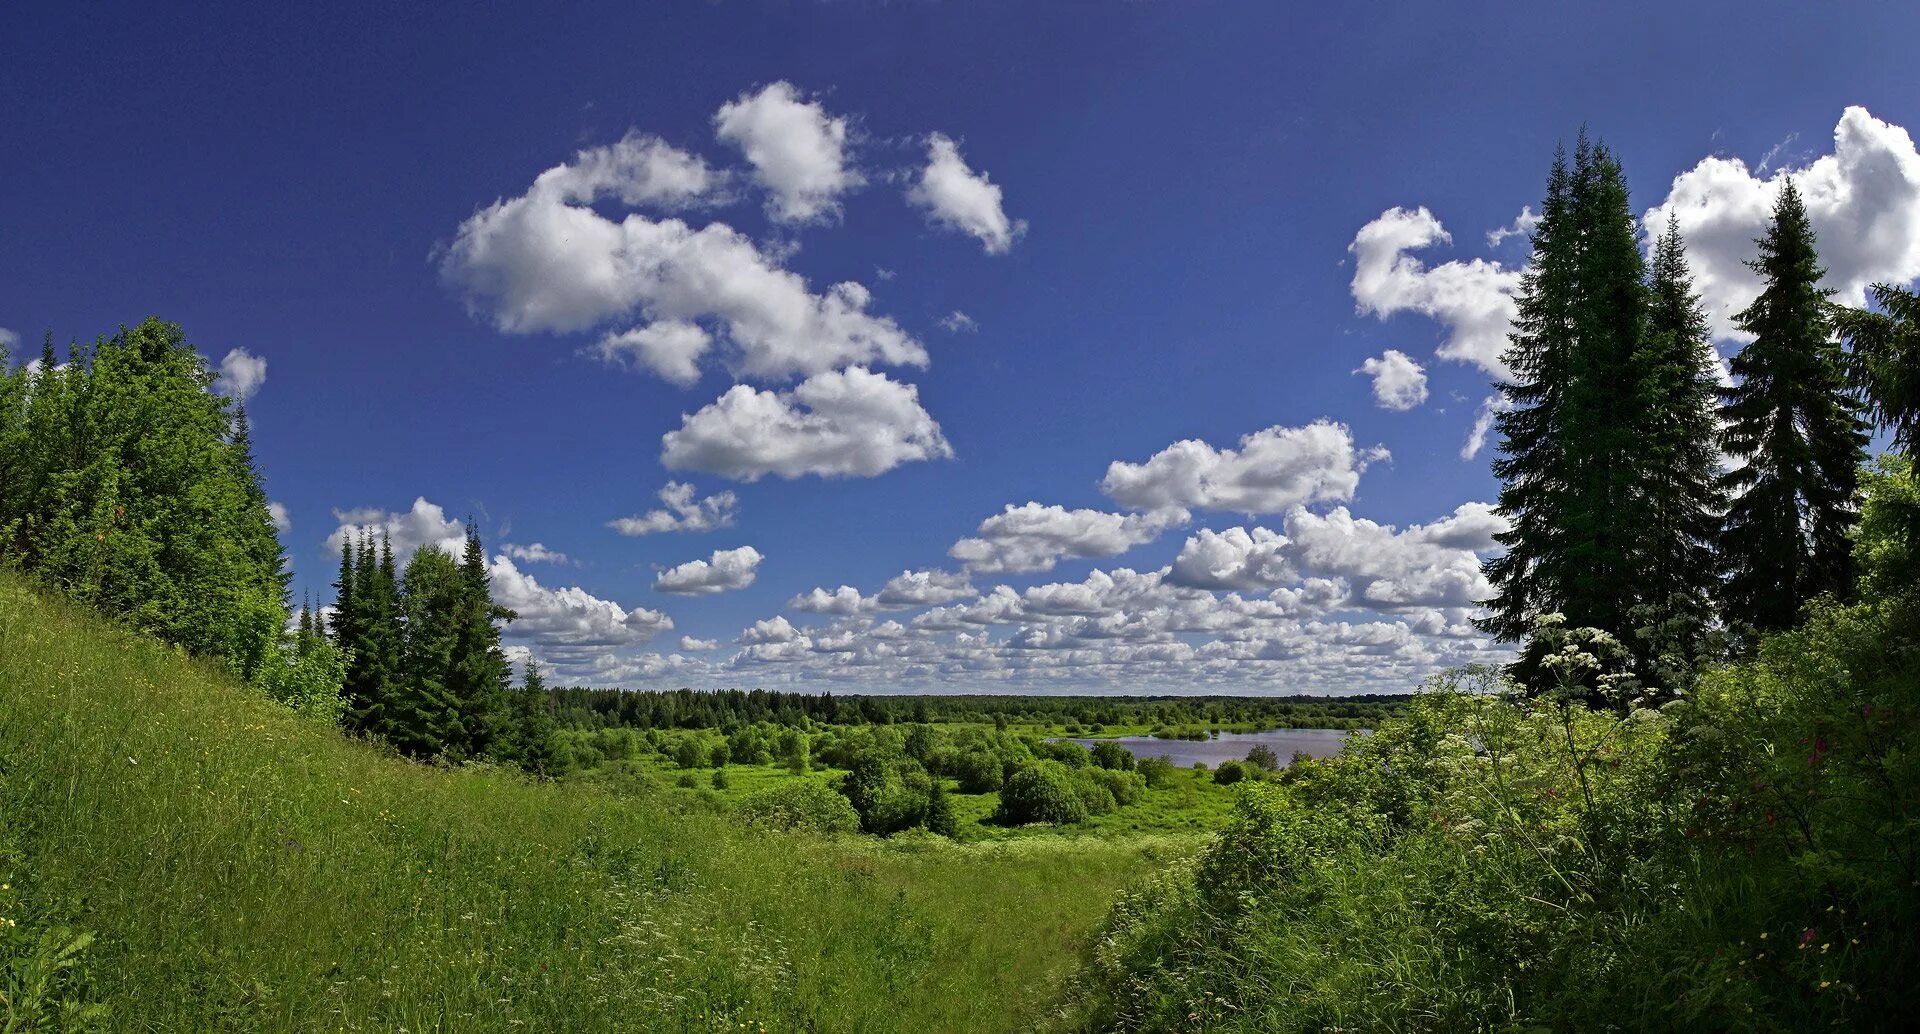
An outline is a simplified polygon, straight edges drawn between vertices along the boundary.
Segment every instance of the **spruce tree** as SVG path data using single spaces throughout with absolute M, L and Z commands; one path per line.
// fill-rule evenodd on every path
M 440 756 L 458 759 L 468 756 L 469 734 L 462 724 L 459 702 L 451 686 L 458 646 L 457 622 L 463 599 L 460 571 L 452 557 L 437 546 L 429 545 L 417 549 L 405 568 L 402 598 L 405 611 L 405 634 L 400 683 L 390 705 L 388 738 L 404 752 L 419 759 Z
M 551 713 L 551 695 L 541 675 L 537 661 L 529 656 L 525 663 L 523 686 L 514 692 L 512 734 L 513 745 L 512 758 L 526 771 L 539 775 L 551 774 L 554 768 L 553 738 L 555 726 Z
M 1514 380 L 1500 386 L 1511 408 L 1496 418 L 1504 453 L 1492 467 L 1503 483 L 1498 510 L 1511 524 L 1499 538 L 1508 551 L 1487 564 L 1487 576 L 1497 592 L 1480 624 L 1503 641 L 1529 638 L 1538 615 L 1558 611 L 1570 625 L 1596 627 L 1628 640 L 1642 600 L 1637 559 L 1644 457 L 1636 440 L 1642 396 L 1638 363 L 1647 326 L 1648 294 L 1635 224 L 1620 166 L 1606 148 L 1591 144 L 1582 135 L 1570 166 L 1563 151 L 1556 153 L 1533 242 L 1534 253 L 1517 300 L 1518 311 L 1505 358 Z M 1536 689 L 1542 681 L 1531 649 L 1514 668 L 1515 677 Z
M 460 723 L 468 738 L 462 747 L 468 757 L 491 757 L 512 747 L 506 734 L 512 715 L 509 703 L 510 668 L 501 647 L 498 620 L 511 620 L 517 615 L 493 602 L 484 549 L 470 516 L 460 566 L 460 598 L 454 621 L 455 651 L 447 685 L 459 707 Z
M 1920 443 L 1920 294 L 1889 284 L 1875 284 L 1868 293 L 1878 311 L 1837 307 L 1830 313 L 1835 329 L 1847 344 L 1847 372 L 1850 385 L 1866 407 L 1869 416 L 1892 431 L 1895 447 L 1909 453 Z
M 1711 345 L 1708 319 L 1695 293 L 1678 226 L 1672 221 L 1653 247 L 1646 332 L 1635 362 L 1640 394 L 1631 407 L 1639 422 L 1632 435 L 1640 456 L 1636 468 L 1641 477 L 1631 529 L 1637 549 L 1636 562 L 1642 599 L 1634 635 L 1625 642 L 1644 675 L 1666 688 L 1685 686 L 1709 650 L 1706 637 L 1714 618 L 1719 569 L 1713 546 L 1726 500 L 1719 479 L 1717 450 L 1717 362 Z
M 1832 331 L 1813 230 L 1796 188 L 1789 179 L 1780 192 L 1766 236 L 1756 241 L 1760 256 L 1748 263 L 1763 279 L 1761 295 L 1735 318 L 1738 327 L 1754 337 L 1730 363 L 1736 384 L 1724 390 L 1722 449 L 1738 464 L 1723 477 L 1730 501 L 1718 539 L 1726 571 L 1725 616 L 1730 627 L 1745 634 L 1790 628 L 1804 603 L 1822 593 L 1846 594 L 1853 576 L 1849 531 L 1857 519 L 1858 471 L 1869 435 L 1857 402 L 1847 393 L 1842 353 Z

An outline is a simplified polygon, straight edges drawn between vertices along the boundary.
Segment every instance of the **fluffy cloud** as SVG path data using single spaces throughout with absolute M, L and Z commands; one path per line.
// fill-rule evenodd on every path
M 596 350 L 605 358 L 630 360 L 683 385 L 697 379 L 700 359 L 717 351 L 738 375 L 777 380 L 857 363 L 925 366 L 926 349 L 891 319 L 867 313 L 871 294 L 858 282 L 841 282 L 816 295 L 802 278 L 734 229 L 718 221 L 698 229 L 676 218 L 653 219 L 636 211 L 615 222 L 596 211 L 590 202 L 611 197 L 645 199 L 661 193 L 655 179 L 638 177 L 651 166 L 614 160 L 597 148 L 541 175 L 527 193 L 486 206 L 462 223 L 438 258 L 442 280 L 505 333 L 578 332 L 639 314 L 641 326 L 602 338 Z
M 513 559 L 533 563 L 550 563 L 564 565 L 570 563 L 570 558 L 562 552 L 551 549 L 536 541 L 530 545 L 523 546 L 509 543 L 503 546 L 502 553 Z
M 754 547 L 744 546 L 735 549 L 714 551 L 709 560 L 693 560 L 668 569 L 659 574 L 654 584 L 655 591 L 679 594 L 706 595 L 747 587 L 753 583 L 758 567 L 764 558 Z
M 855 587 L 843 585 L 832 591 L 817 587 L 808 592 L 794 596 L 786 603 L 789 609 L 814 613 L 849 616 L 865 613 L 874 609 L 875 601 L 863 596 Z
M 1482 573 L 1478 553 L 1498 548 L 1490 536 L 1507 526 L 1485 503 L 1467 503 L 1439 522 L 1399 529 L 1353 516 L 1342 506 L 1321 517 L 1301 508 L 1286 515 L 1287 556 L 1300 570 L 1315 575 L 1343 579 L 1352 586 L 1352 604 L 1387 611 L 1414 608 L 1472 608 L 1492 593 Z
M 264 358 L 255 356 L 243 348 L 235 348 L 226 353 L 219 366 L 219 372 L 213 384 L 213 389 L 239 402 L 247 402 L 264 383 L 267 373 L 267 363 Z
M 680 649 L 684 652 L 703 652 L 718 649 L 720 644 L 717 640 L 709 639 L 699 639 L 689 635 L 683 635 L 680 640 Z
M 804 637 L 784 616 L 776 616 L 770 619 L 761 620 L 742 632 L 736 640 L 738 644 L 748 646 L 787 643 L 797 641 Z
M 580 150 L 571 163 L 549 169 L 536 179 L 533 191 L 548 194 L 566 204 L 588 205 L 603 199 L 616 198 L 628 206 L 678 209 L 709 200 L 724 184 L 724 176 L 711 170 L 701 158 L 680 150 L 653 136 L 631 131 L 616 144 Z
M 337 555 L 349 538 L 357 539 L 368 536 L 378 539 L 384 534 L 391 542 L 398 563 L 403 566 L 415 551 L 424 546 L 436 546 L 458 558 L 464 549 L 466 530 L 461 522 L 447 519 L 443 507 L 419 497 L 408 511 L 396 513 L 374 508 L 333 511 L 339 526 L 325 540 L 327 551 Z
M 1027 228 L 1025 220 L 1010 220 L 1003 208 L 1002 187 L 992 183 L 984 172 L 977 173 L 966 164 L 954 140 L 935 132 L 928 140 L 928 162 L 907 194 L 909 201 L 926 210 L 931 221 L 978 238 L 988 254 L 1004 254 Z
M 1649 234 L 1661 232 L 1675 218 L 1686 243 L 1697 286 L 1719 338 L 1737 338 L 1731 319 L 1759 294 L 1758 276 L 1743 263 L 1756 255 L 1753 240 L 1763 235 L 1781 185 L 1790 177 L 1801 193 L 1817 238 L 1821 262 L 1827 269 L 1826 285 L 1837 289 L 1836 301 L 1860 305 L 1867 285 L 1880 281 L 1904 283 L 1920 276 L 1920 154 L 1907 130 L 1874 117 L 1864 107 L 1847 107 L 1835 127 L 1833 152 L 1802 166 L 1752 170 L 1738 158 L 1708 157 L 1675 178 L 1665 199 L 1645 214 Z
M 865 183 L 863 177 L 850 163 L 847 152 L 849 126 L 846 118 L 829 116 L 819 102 L 804 100 L 791 84 L 780 80 L 723 106 L 713 118 L 717 138 L 738 148 L 752 167 L 755 182 L 769 192 L 768 215 L 784 223 L 813 223 L 838 215 L 840 195 Z
M 649 369 L 668 381 L 682 387 L 690 387 L 700 379 L 699 361 L 714 344 L 711 335 L 697 324 L 679 320 L 663 320 L 623 331 L 606 333 L 597 344 L 595 350 L 602 359 L 617 365 L 626 364 Z
M 20 339 L 19 333 L 9 328 L 0 327 L 0 348 L 11 351 L 18 346 Z
M 661 612 L 640 608 L 626 609 L 612 601 L 599 598 L 578 587 L 546 588 L 532 576 L 518 570 L 512 559 L 503 554 L 493 557 L 489 570 L 492 593 L 497 603 L 515 611 L 518 617 L 502 629 L 505 636 L 530 640 L 544 652 L 554 652 L 563 657 L 577 657 L 579 651 L 638 645 L 674 627 L 671 619 Z
M 1487 396 L 1478 407 L 1474 423 L 1460 451 L 1461 460 L 1473 460 L 1484 447 L 1498 414 L 1511 409 L 1511 403 L 1502 395 L 1497 394 Z
M 1271 590 L 1297 578 L 1284 553 L 1288 539 L 1268 529 L 1235 527 L 1219 533 L 1206 528 L 1189 538 L 1172 564 L 1168 580 L 1174 584 L 1214 590 Z
M 1027 572 L 1051 570 L 1062 557 L 1112 557 L 1158 537 L 1164 530 L 1184 524 L 1190 517 L 1186 510 L 1171 506 L 1158 507 L 1151 512 L 1127 515 L 1029 502 L 1019 508 L 1009 503 L 1003 512 L 981 522 L 974 537 L 962 538 L 948 552 L 973 570 L 985 572 Z
M 889 580 L 877 595 L 876 600 L 880 609 L 900 609 L 945 603 L 971 595 L 975 592 L 965 572 L 950 572 L 938 570 L 907 570 Z
M 1200 508 L 1245 513 L 1277 513 L 1303 503 L 1350 500 L 1368 463 L 1389 457 L 1381 447 L 1358 453 L 1346 425 L 1320 419 L 1302 427 L 1276 426 L 1242 437 L 1239 450 L 1216 448 L 1203 441 L 1190 439 L 1173 444 L 1142 463 L 1113 462 L 1101 483 L 1102 491 L 1120 503 L 1137 509 Z
M 966 573 L 935 570 L 912 571 L 907 570 L 889 580 L 877 594 L 868 597 L 852 586 L 843 585 L 833 590 L 816 587 L 787 601 L 788 608 L 799 611 L 849 617 L 868 614 L 878 610 L 901 610 L 946 603 L 972 595 L 975 591 Z
M 873 477 L 905 462 L 951 457 L 952 451 L 939 426 L 919 403 L 917 388 L 858 367 L 814 375 L 790 391 L 779 392 L 736 385 L 711 404 L 684 418 L 681 428 L 663 436 L 662 463 L 670 469 L 702 471 L 749 483 L 771 473 L 789 479 L 809 475 Z
M 1398 350 L 1389 349 L 1380 357 L 1366 359 L 1357 373 L 1364 373 L 1372 378 L 1372 391 L 1377 405 L 1386 409 L 1398 411 L 1410 410 L 1424 402 L 1428 396 L 1427 377 L 1421 366 L 1411 358 Z
M 1410 252 L 1452 241 L 1450 236 L 1428 209 L 1391 208 L 1359 231 L 1349 249 L 1355 260 L 1351 291 L 1360 312 L 1384 319 L 1401 312 L 1415 312 L 1447 325 L 1450 335 L 1435 353 L 1442 358 L 1474 364 L 1500 379 L 1511 377 L 1501 358 L 1516 309 L 1513 297 L 1520 284 L 1520 271 L 1487 260 L 1451 261 L 1429 268 Z
M 737 496 L 731 491 L 725 491 L 696 500 L 694 487 L 688 483 L 670 481 L 657 493 L 665 508 L 651 510 L 643 515 L 620 518 L 609 522 L 609 526 L 621 534 L 636 537 L 665 532 L 702 532 L 732 526 L 737 512 Z
M 282 503 L 275 501 L 269 501 L 267 506 L 271 523 L 276 532 L 284 535 L 290 531 L 292 526 L 288 508 Z

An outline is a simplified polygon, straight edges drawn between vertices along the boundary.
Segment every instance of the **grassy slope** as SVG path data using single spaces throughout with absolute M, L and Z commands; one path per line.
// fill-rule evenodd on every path
M 941 842 L 889 843 L 751 834 L 714 817 L 676 815 L 588 788 L 531 784 L 504 772 L 435 770 L 390 759 L 265 703 L 209 668 L 29 592 L 19 579 L 0 571 L 0 820 L 19 853 L 0 857 L 0 874 L 32 908 L 100 934 L 88 955 L 93 992 L 112 1008 L 116 1028 L 151 1030 L 700 1030 L 753 1027 L 842 1031 L 1027 1029 L 1040 1017 L 1085 936 L 1123 884 L 1191 848 L 1191 839 L 1045 839 L 960 847 Z

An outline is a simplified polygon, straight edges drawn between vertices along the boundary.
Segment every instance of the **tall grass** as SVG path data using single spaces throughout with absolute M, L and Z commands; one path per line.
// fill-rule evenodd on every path
M 537 785 L 505 771 L 435 769 L 400 761 L 258 698 L 217 670 L 35 593 L 19 578 L 0 571 L 0 874 L 23 914 L 97 935 L 83 954 L 84 993 L 106 1006 L 112 1028 L 161 1031 L 274 1030 L 1019 1030 L 1043 1017 L 1066 967 L 1121 886 L 1187 852 L 1190 839 L 1040 840 L 961 846 L 931 839 L 890 842 L 753 833 L 717 816 L 681 814 L 584 786 Z

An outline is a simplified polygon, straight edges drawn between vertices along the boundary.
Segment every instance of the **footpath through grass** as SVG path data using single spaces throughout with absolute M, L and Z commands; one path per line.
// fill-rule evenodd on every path
M 32 592 L 20 578 L 0 571 L 0 884 L 0 906 L 18 926 L 0 968 L 16 975 L 31 966 L 28 932 L 63 925 L 97 935 L 58 992 L 106 1004 L 112 1030 L 668 1030 L 979 1031 L 1028 1029 L 1041 1021 L 1086 937 L 1123 885 L 1192 851 L 1195 838 L 1041 838 L 965 846 L 930 837 L 889 842 L 754 833 L 718 816 L 679 813 L 586 786 L 540 785 L 502 771 L 433 769 L 395 759 L 289 714 L 204 665 Z

